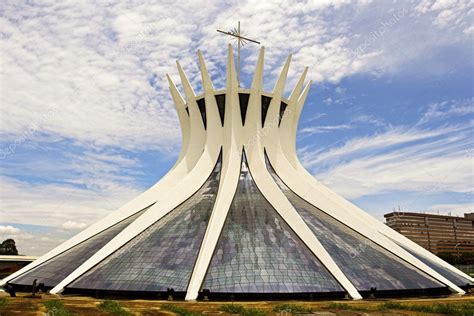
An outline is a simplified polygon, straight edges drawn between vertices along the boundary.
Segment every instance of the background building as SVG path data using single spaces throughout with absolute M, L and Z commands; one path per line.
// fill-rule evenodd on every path
M 37 259 L 37 257 L 35 256 L 12 255 L 0 255 L 0 277 L 5 277 L 9 275 L 14 272 L 15 272 Z
M 384 215 L 387 225 L 415 242 L 426 249 L 436 254 L 450 254 L 453 256 L 459 257 L 465 254 L 474 254 L 474 213 L 465 214 L 464 217 L 451 216 L 409 212 L 393 212 Z

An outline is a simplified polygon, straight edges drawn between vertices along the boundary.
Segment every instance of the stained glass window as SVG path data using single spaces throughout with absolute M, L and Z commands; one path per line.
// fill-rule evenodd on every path
M 473 285 L 473 282 L 466 278 L 457 274 L 442 266 L 424 257 L 419 255 L 407 248 L 401 245 L 399 245 L 403 248 L 408 252 L 418 259 L 437 272 L 455 284 L 459 286 L 465 286 L 468 284 Z
M 218 108 L 222 126 L 224 126 L 225 107 L 225 94 L 217 94 L 219 95 L 215 95 L 216 101 Z M 240 97 L 240 94 L 239 95 Z
M 144 212 L 149 208 L 145 209 L 105 230 L 45 262 L 22 275 L 14 279 L 8 283 L 24 285 L 31 285 L 36 278 L 38 283 L 44 283 L 46 287 L 54 287 L 106 244 L 117 235 Z
M 220 160 L 209 178 L 199 190 L 183 203 L 160 220 L 153 224 L 117 251 L 68 286 L 68 288 L 128 291 L 166 291 L 169 287 L 177 291 L 185 291 L 190 278 L 215 200 L 219 184 L 221 165 Z
M 379 290 L 396 290 L 409 289 L 440 288 L 444 285 L 368 239 L 304 200 L 297 195 L 284 184 L 275 172 L 267 159 L 267 166 L 274 179 L 294 207 L 343 272 L 359 291 L 368 291 L 373 287 Z
M 202 98 L 196 101 L 196 102 L 198 106 L 199 110 L 200 111 L 204 126 L 205 130 L 207 127 L 207 122 L 206 113 L 205 104 L 205 100 L 206 99 Z
M 233 200 L 202 288 L 215 292 L 254 293 L 298 293 L 321 292 L 340 292 L 344 291 L 338 283 L 319 261 L 297 236 L 258 190 L 244 161 L 242 165 L 238 188 Z

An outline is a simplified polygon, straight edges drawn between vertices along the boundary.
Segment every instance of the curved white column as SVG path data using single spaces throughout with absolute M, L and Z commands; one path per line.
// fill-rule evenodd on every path
M 285 150 L 278 138 L 270 137 L 264 137 L 264 142 L 270 161 L 276 172 L 285 184 L 294 192 L 312 205 L 317 205 L 319 209 L 346 225 L 350 227 L 365 237 L 433 277 L 450 288 L 454 293 L 464 294 L 463 290 L 443 276 L 434 270 L 374 229 L 367 221 L 367 213 L 362 220 L 359 216 L 354 216 L 354 210 L 348 209 L 347 204 L 338 203 L 328 191 L 323 189 L 323 186 L 316 182 L 312 176 L 308 182 L 308 174 L 301 165 L 296 157 L 295 144 Z M 286 123 L 281 131 L 281 138 L 287 137 L 292 139 L 296 137 L 296 122 L 301 112 L 301 108 L 307 95 L 309 86 L 307 86 L 302 96 L 299 100 L 298 104 L 295 104 L 296 97 L 292 94 L 287 111 L 293 107 L 294 111 L 289 111 L 284 119 L 288 120 L 293 115 L 294 119 L 292 124 Z M 268 120 L 274 120 L 277 114 L 275 108 L 271 112 L 269 108 L 269 115 Z M 277 131 L 273 131 L 268 134 L 273 135 Z M 297 165 L 295 169 L 290 161 Z M 290 159 L 286 158 L 290 155 Z M 291 130 L 284 130 L 286 128 Z
M 415 257 L 376 231 L 369 225 L 358 220 L 356 216 L 351 216 L 349 212 L 342 211 L 342 206 L 329 199 L 323 192 L 314 188 L 298 174 L 291 169 L 291 164 L 283 159 L 276 159 L 269 155 L 269 159 L 277 174 L 288 187 L 296 194 L 308 202 L 313 205 L 317 205 L 319 209 L 345 225 L 353 229 L 366 238 L 382 247 L 398 257 L 402 259 L 449 287 L 454 292 L 464 294 L 463 290 Z
M 188 151 L 183 160 L 186 164 L 189 172 L 193 168 L 200 157 L 208 136 L 212 136 L 206 132 L 200 111 L 196 101 L 196 97 L 193 89 L 188 79 L 178 61 L 177 62 L 177 67 L 186 97 L 187 106 L 189 113 L 191 129 L 189 142 Z
M 418 255 L 427 259 L 449 270 L 454 273 L 471 281 L 474 282 L 474 278 L 471 277 L 427 250 L 419 245 L 368 214 L 359 208 L 330 190 L 315 180 L 313 181 L 312 186 L 317 187 L 318 191 L 328 196 L 330 196 L 333 201 L 342 207 L 344 207 L 357 218 L 363 221 L 365 225 L 377 230 L 381 236 L 387 237 L 389 240 L 393 240 L 395 244 L 399 244 L 403 246 L 401 249 L 412 257 L 412 255 L 405 251 L 403 247 L 409 249 Z M 299 176 L 303 174 L 300 169 L 298 171 Z M 456 292 L 463 294 L 465 291 L 458 291 Z
M 281 145 L 285 149 L 285 157 L 296 170 L 299 162 L 296 155 L 290 153 L 296 153 L 296 138 L 297 124 L 302 110 L 302 106 L 298 106 L 298 101 L 301 97 L 303 105 L 312 83 L 310 80 L 305 87 L 303 92 L 300 98 L 300 94 L 308 71 L 308 66 L 304 70 L 297 83 L 290 95 L 287 105 L 287 107 L 282 118 L 278 134 Z
M 166 196 L 168 191 L 185 177 L 194 165 L 189 161 L 184 161 L 184 157 L 188 155 L 195 156 L 201 153 L 204 147 L 204 139 L 203 134 L 199 132 L 199 126 L 194 122 L 192 127 L 189 116 L 185 109 L 186 105 L 175 85 L 167 74 L 170 87 L 170 91 L 175 104 L 182 131 L 182 145 L 178 159 L 170 171 L 153 186 L 115 211 L 91 225 L 87 228 L 50 251 L 28 265 L 5 278 L 0 281 L 1 286 L 71 248 L 118 223 L 142 210 L 156 202 L 161 197 Z M 203 145 L 201 148 L 188 146 L 190 141 L 190 134 L 197 132 L 203 140 L 192 139 L 198 143 Z
M 353 299 L 363 299 L 355 287 L 340 269 L 332 258 L 313 233 L 282 192 L 265 169 L 265 163 L 263 153 L 251 153 L 251 150 L 248 155 L 249 169 L 258 188 L 268 201 L 284 220 L 329 272 L 334 277 Z M 257 146 L 263 150 L 263 147 Z
M 185 157 L 189 147 L 190 137 L 191 132 L 190 129 L 191 128 L 189 115 L 186 109 L 186 105 L 185 101 L 177 89 L 176 86 L 168 74 L 166 75 L 168 82 L 171 95 L 176 107 L 181 129 L 182 136 L 181 149 L 179 154 L 177 160 L 171 169 L 172 170 L 179 166 L 181 162 Z
M 278 127 L 278 118 L 281 99 L 288 70 L 290 59 L 289 57 L 281 73 L 276 85 L 265 122 L 265 126 L 261 128 L 261 98 L 259 93 L 255 94 L 255 98 L 249 101 L 249 108 L 253 109 L 254 114 L 246 118 L 249 120 L 248 133 L 262 136 L 257 139 L 254 144 L 246 144 L 244 147 L 247 157 L 249 170 L 255 183 L 262 194 L 283 219 L 322 264 L 347 292 L 354 299 L 363 299 L 354 286 L 340 269 L 285 196 L 274 181 L 269 173 L 266 169 L 262 139 L 271 134 L 261 130 L 264 129 L 271 130 Z M 268 115 L 275 117 L 269 119 Z M 274 109 L 278 106 L 277 110 Z
M 307 67 L 287 101 L 282 97 L 291 57 L 286 61 L 272 93 L 263 92 L 264 47 L 260 52 L 252 84 L 250 89 L 240 88 L 237 82 L 232 50 L 230 44 L 227 59 L 226 90 L 215 90 L 201 54 L 198 51 L 203 86 L 206 116 L 206 127 L 203 122 L 195 93 L 181 66 L 177 64 L 186 99 L 181 96 L 172 80 L 168 77 L 171 94 L 176 105 L 182 130 L 182 148 L 176 163 L 160 182 L 119 209 L 11 276 L 1 281 L 1 285 L 145 208 L 149 207 L 145 212 L 51 290 L 53 294 L 62 292 L 65 287 L 113 253 L 188 199 L 202 187 L 215 167 L 220 153 L 222 158 L 219 187 L 210 217 L 187 289 L 186 300 L 196 299 L 204 280 L 239 183 L 242 156 L 245 149 L 249 170 L 256 185 L 262 194 L 294 232 L 354 300 L 362 298 L 356 288 L 341 270 L 276 183 L 266 168 L 265 151 L 277 174 L 294 193 L 343 224 L 444 284 L 456 293 L 464 294 L 460 288 L 409 253 L 404 247 L 468 279 L 472 279 L 418 245 L 388 227 L 318 182 L 301 164 L 296 154 L 296 134 L 298 122 L 311 82 L 306 85 L 303 90 Z M 241 119 L 239 93 L 249 93 L 249 99 L 244 126 Z M 226 94 L 224 125 L 221 121 L 215 95 Z M 272 97 L 263 125 L 262 120 L 262 96 Z M 283 100 L 288 105 L 280 122 L 280 105 Z
M 223 132 L 223 149 L 222 166 L 220 179 L 220 183 L 217 195 L 209 221 L 189 283 L 185 299 L 188 300 L 193 300 L 197 299 L 199 291 L 203 282 L 213 254 L 233 200 L 238 184 L 240 172 L 241 160 L 241 155 L 237 154 L 243 150 L 237 137 L 239 133 L 234 132 L 242 128 L 240 116 L 240 112 L 238 92 L 238 83 L 236 77 L 232 49 L 230 45 L 228 49 L 227 68 L 226 98 L 224 123 Z M 200 64 L 206 104 L 210 104 L 217 109 L 217 105 L 214 95 L 214 90 L 202 57 L 200 54 Z
M 53 294 L 61 293 L 66 286 L 70 283 L 106 258 L 118 249 L 185 201 L 195 193 L 205 182 L 215 167 L 221 148 L 222 139 L 218 139 L 219 133 L 201 133 L 197 135 L 205 136 L 206 142 L 203 151 L 194 167 L 180 182 L 169 190 L 166 197 L 161 198 L 159 203 L 155 204 L 131 224 L 122 231 L 96 253 L 75 270 L 49 292 Z M 184 90 L 187 96 L 191 125 L 191 134 L 194 133 L 193 128 L 193 118 L 198 131 L 205 129 L 195 99 L 194 93 L 190 87 L 189 82 L 178 63 L 178 68 L 183 81 Z M 199 148 L 190 144 L 188 152 L 197 155 Z
M 291 106 L 296 110 L 286 113 L 282 121 L 280 132 L 280 137 L 283 151 L 286 157 L 300 176 L 305 178 L 309 183 L 317 189 L 323 192 L 334 201 L 342 206 L 345 206 L 353 215 L 357 214 L 356 218 L 363 220 L 366 225 L 376 228 L 379 232 L 388 237 L 419 255 L 434 262 L 456 274 L 474 282 L 474 278 L 472 278 L 432 253 L 376 219 L 369 214 L 320 183 L 303 167 L 296 155 L 296 139 L 297 127 L 303 106 L 309 90 L 310 85 L 309 83 L 299 97 L 299 92 L 301 88 L 300 81 L 290 97 Z

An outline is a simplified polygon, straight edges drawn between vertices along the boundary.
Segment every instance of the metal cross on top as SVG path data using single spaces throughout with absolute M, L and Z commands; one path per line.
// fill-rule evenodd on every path
M 258 44 L 260 44 L 260 42 L 251 39 L 243 36 L 242 35 L 240 27 L 240 21 L 238 21 L 238 27 L 233 29 L 229 32 L 218 30 L 217 31 L 221 33 L 235 37 L 237 39 L 238 47 L 238 58 L 237 62 L 238 74 L 238 81 L 240 87 L 240 49 L 248 42 L 246 41 L 252 42 Z

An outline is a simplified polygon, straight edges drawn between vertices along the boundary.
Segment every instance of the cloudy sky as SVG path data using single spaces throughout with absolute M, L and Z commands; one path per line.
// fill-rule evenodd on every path
M 196 51 L 202 49 L 217 88 L 223 86 L 227 38 L 216 32 L 216 28 L 231 29 L 240 20 L 245 34 L 262 42 L 266 49 L 266 88 L 270 90 L 287 54 L 294 54 L 287 90 L 304 67 L 310 66 L 309 76 L 314 82 L 299 126 L 298 149 L 302 162 L 320 181 L 380 219 L 394 209 L 458 214 L 473 212 L 474 153 L 473 104 L 473 24 L 474 6 L 469 0 L 375 1 L 249 1 L 189 2 L 163 1 L 4 1 L 0 5 L 0 239 L 15 238 L 21 253 L 40 255 L 118 207 L 157 181 L 172 166 L 180 147 L 180 130 L 165 78 L 167 72 L 178 82 L 175 60 L 179 59 L 199 92 L 200 88 Z M 251 44 L 243 50 L 243 86 L 249 86 L 259 46 Z

